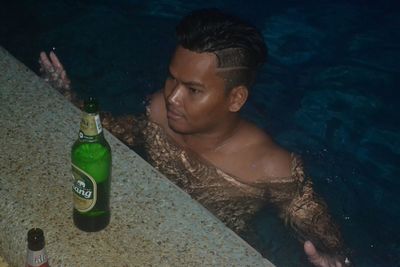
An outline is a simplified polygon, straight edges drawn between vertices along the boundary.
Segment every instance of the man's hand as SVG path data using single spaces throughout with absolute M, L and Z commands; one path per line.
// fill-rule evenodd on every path
M 68 98 L 72 98 L 69 94 L 70 90 L 70 81 L 63 66 L 56 55 L 52 50 L 48 57 L 45 52 L 41 52 L 39 60 L 40 68 L 40 72 L 42 73 L 42 77 L 51 85 L 62 93 Z
M 326 254 L 319 253 L 316 249 L 314 245 L 310 241 L 306 241 L 304 244 L 304 250 L 309 260 L 314 266 L 321 267 L 342 267 L 349 266 L 350 262 L 345 262 L 349 260 L 347 260 L 344 262 L 337 257 L 332 257 Z

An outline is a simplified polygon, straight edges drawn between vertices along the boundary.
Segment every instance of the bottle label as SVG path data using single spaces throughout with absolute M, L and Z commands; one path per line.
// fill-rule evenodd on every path
M 26 267 L 48 267 L 48 259 L 47 254 L 44 248 L 41 250 L 37 251 L 33 251 L 28 249 L 28 251 L 26 263 Z
M 83 112 L 81 121 L 80 128 L 79 138 L 82 139 L 92 140 L 94 136 L 96 136 L 102 132 L 102 127 L 100 118 L 99 114 L 95 114 Z
M 81 212 L 88 212 L 93 208 L 96 203 L 97 199 L 97 186 L 96 182 L 93 177 L 73 164 L 72 165 L 72 173 L 74 178 L 74 182 L 72 187 L 73 191 L 73 200 L 75 209 Z

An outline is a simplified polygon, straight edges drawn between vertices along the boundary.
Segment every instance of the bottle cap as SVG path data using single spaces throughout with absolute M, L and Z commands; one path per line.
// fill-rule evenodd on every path
M 97 113 L 99 110 L 99 105 L 97 99 L 94 97 L 90 97 L 84 100 L 84 111 L 88 113 Z
M 43 230 L 39 228 L 33 228 L 29 230 L 27 236 L 28 244 L 28 248 L 34 251 L 36 251 L 40 250 L 44 247 L 45 243 Z

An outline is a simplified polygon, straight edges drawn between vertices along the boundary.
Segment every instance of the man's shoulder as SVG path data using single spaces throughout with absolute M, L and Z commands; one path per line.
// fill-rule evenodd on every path
M 243 140 L 250 139 L 251 141 L 245 149 L 248 156 L 246 160 L 249 160 L 248 164 L 257 174 L 253 177 L 258 181 L 266 181 L 272 179 L 289 177 L 291 176 L 292 154 L 287 150 L 275 142 L 271 136 L 267 132 L 248 122 L 242 136 Z
M 263 155 L 260 160 L 263 166 L 263 179 L 267 180 L 272 179 L 276 180 L 276 178 L 286 178 L 292 176 L 292 155 L 289 151 L 277 145 L 275 146 L 277 147 L 268 149 Z
M 163 95 L 162 90 L 159 90 L 151 95 L 149 105 L 147 106 L 148 112 L 148 114 L 150 121 L 154 122 L 160 125 L 164 125 L 166 122 L 166 114 L 165 101 Z

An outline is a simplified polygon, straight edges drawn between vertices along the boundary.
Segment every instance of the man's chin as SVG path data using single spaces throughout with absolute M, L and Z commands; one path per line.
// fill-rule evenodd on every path
M 177 124 L 169 120 L 168 121 L 168 125 L 171 130 L 175 133 L 183 135 L 192 133 L 187 129 L 187 128 Z

